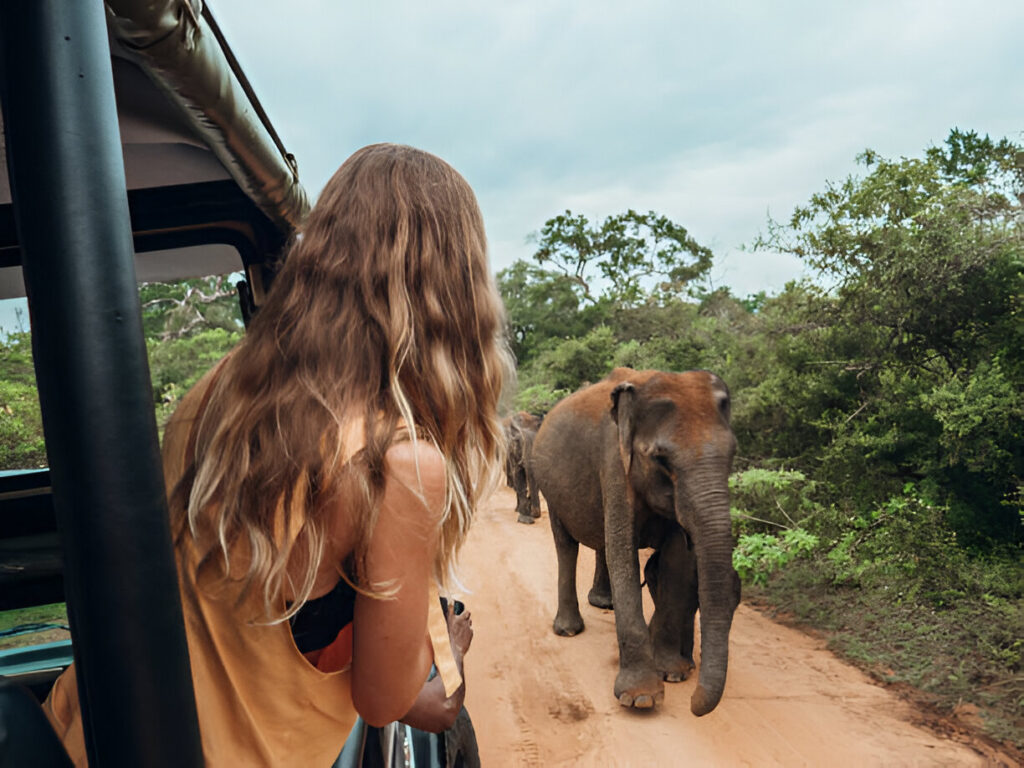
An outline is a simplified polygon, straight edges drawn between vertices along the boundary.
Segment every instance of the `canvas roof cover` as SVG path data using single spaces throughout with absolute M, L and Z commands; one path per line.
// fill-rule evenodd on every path
M 309 202 L 299 181 L 295 159 L 286 151 L 219 30 L 209 8 L 199 0 L 106 0 L 109 38 L 127 185 L 130 191 L 218 181 L 233 183 L 266 218 L 269 224 L 286 235 L 295 230 L 308 210 Z M 172 258 L 137 256 L 138 280 L 171 280 L 239 269 L 239 257 L 232 247 L 218 242 L 181 248 Z M 0 155 L 0 299 L 24 295 L 4 150 Z M 30 71 L 14 75 L 31 77 Z

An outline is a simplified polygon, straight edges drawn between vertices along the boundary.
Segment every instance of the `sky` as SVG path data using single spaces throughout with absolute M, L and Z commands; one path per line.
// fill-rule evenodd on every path
M 391 140 L 426 149 L 446 159 L 470 181 L 482 206 L 494 271 L 533 255 L 527 236 L 566 208 L 595 220 L 632 208 L 667 215 L 717 254 L 711 280 L 742 296 L 762 290 L 776 292 L 803 272 L 794 256 L 746 251 L 770 216 L 785 219 L 823 185 L 858 172 L 855 156 L 869 146 L 887 157 L 914 156 L 943 141 L 953 126 L 1024 141 L 1024 4 L 1018 0 L 962 2 L 734 2 L 509 0 L 501 3 L 463 1 L 340 3 L 329 0 L 211 0 L 209 5 L 288 149 L 297 156 L 303 184 L 314 197 L 339 164 L 359 146 Z
M 313 198 L 344 158 L 363 145 L 384 140 L 410 144 L 442 156 L 466 177 L 478 195 L 488 232 L 492 267 L 497 271 L 533 254 L 527 236 L 567 208 L 597 221 L 632 208 L 666 215 L 715 252 L 712 286 L 728 285 L 737 296 L 778 291 L 804 271 L 792 256 L 746 250 L 772 217 L 781 221 L 827 182 L 859 172 L 854 157 L 869 146 L 886 157 L 915 156 L 943 141 L 953 127 L 1024 142 L 1024 4 L 1019 0 L 842 2 L 623 0 L 507 0 L 503 2 L 380 0 L 369 4 L 327 0 L 209 0 L 209 5 L 288 150 L 298 158 L 301 181 Z

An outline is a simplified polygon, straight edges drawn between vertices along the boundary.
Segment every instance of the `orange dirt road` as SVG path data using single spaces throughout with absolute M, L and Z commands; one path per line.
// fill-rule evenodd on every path
M 666 685 L 665 702 L 651 712 L 621 708 L 611 693 L 618 665 L 613 613 L 592 607 L 585 601 L 593 573 L 593 553 L 581 546 L 578 577 L 579 597 L 586 630 L 574 638 L 557 637 L 550 628 L 556 608 L 556 557 L 546 514 L 532 527 L 516 523 L 514 492 L 503 487 L 481 508 L 462 555 L 462 577 L 468 591 L 462 598 L 473 613 L 475 637 L 466 661 L 467 699 L 485 768 L 520 766 L 963 766 L 1011 765 L 998 755 L 981 752 L 912 724 L 918 714 L 912 707 L 827 651 L 822 641 L 777 624 L 743 604 L 737 610 L 732 628 L 728 680 L 722 701 L 713 713 L 698 719 L 689 712 L 689 698 L 696 679 Z

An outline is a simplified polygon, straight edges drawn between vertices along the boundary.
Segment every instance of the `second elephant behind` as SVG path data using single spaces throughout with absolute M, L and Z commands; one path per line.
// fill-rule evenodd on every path
M 575 635 L 584 629 L 576 593 L 576 565 L 579 543 L 596 550 L 597 567 L 589 602 L 604 608 L 614 605 L 620 660 L 613 693 L 623 706 L 652 707 L 663 695 L 663 680 L 682 680 L 693 668 L 694 616 L 700 605 L 701 657 L 699 681 L 691 699 L 691 711 L 700 716 L 715 709 L 724 690 L 728 661 L 728 643 L 733 613 L 739 600 L 739 579 L 731 563 L 733 545 L 727 482 L 736 445 L 729 423 L 729 392 L 722 379 L 707 371 L 672 373 L 616 368 L 607 378 L 564 399 L 546 417 L 534 443 L 534 471 L 547 504 L 558 560 L 558 610 L 553 624 L 556 634 Z M 656 609 L 648 629 L 643 613 L 637 549 L 652 546 L 656 551 L 646 569 Z
M 540 500 L 534 474 L 531 464 L 534 439 L 543 421 L 543 417 L 524 411 L 520 411 L 509 416 L 502 422 L 507 443 L 506 472 L 508 485 L 516 491 L 517 499 L 517 519 L 519 523 L 532 524 L 541 517 Z

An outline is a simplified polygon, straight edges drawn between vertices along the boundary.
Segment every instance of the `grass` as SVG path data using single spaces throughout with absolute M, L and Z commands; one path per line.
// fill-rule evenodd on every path
M 25 624 L 56 624 L 67 626 L 68 622 L 65 603 L 58 603 L 0 612 L 0 632 Z M 50 641 L 69 636 L 66 630 L 49 629 L 41 632 L 35 632 L 6 637 L 0 637 L 0 650 L 27 646 Z
M 882 682 L 896 685 L 911 699 L 943 715 L 956 717 L 969 712 L 968 726 L 979 729 L 984 736 L 1017 750 L 1024 750 L 1024 600 L 1022 560 L 1011 557 L 1002 562 L 969 563 L 961 559 L 956 568 L 901 578 L 886 570 L 884 578 L 865 569 L 853 580 L 829 580 L 830 569 L 822 556 L 792 562 L 759 587 L 744 587 L 746 599 L 827 634 L 830 649 Z

